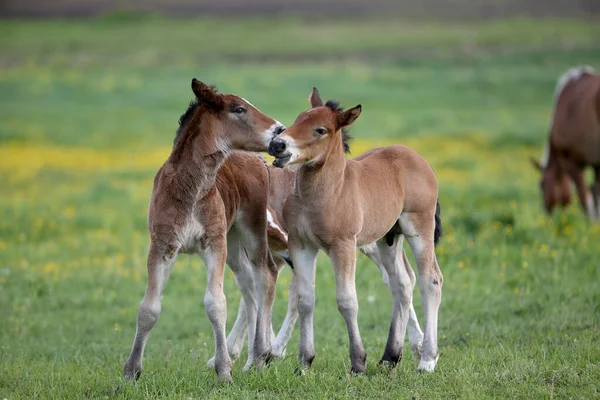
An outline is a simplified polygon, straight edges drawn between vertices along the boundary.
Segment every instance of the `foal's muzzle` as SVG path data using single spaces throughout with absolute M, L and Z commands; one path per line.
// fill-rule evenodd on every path
M 275 138 L 271 140 L 268 151 L 269 155 L 276 157 L 282 157 L 285 152 L 287 147 L 285 141 L 277 137 L 275 137 Z

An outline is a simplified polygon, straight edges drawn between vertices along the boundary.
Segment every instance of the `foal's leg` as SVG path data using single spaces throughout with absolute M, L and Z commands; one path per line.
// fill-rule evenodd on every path
M 400 223 L 402 231 L 405 235 L 414 254 L 419 272 L 418 280 L 424 311 L 424 338 L 421 353 L 421 358 L 417 370 L 431 372 L 435 369 L 438 357 L 437 336 L 438 311 L 441 300 L 443 278 L 436 259 L 434 248 L 434 208 L 431 212 L 413 213 L 403 213 L 400 218 Z
M 329 255 L 334 267 L 336 282 L 336 296 L 338 309 L 344 318 L 348 330 L 350 346 L 351 370 L 356 373 L 364 373 L 366 370 L 366 352 L 363 346 L 359 330 L 357 318 L 358 312 L 358 303 L 355 285 L 356 253 L 356 242 L 347 242 L 337 245 L 329 251 Z
M 423 338 L 423 333 L 421 330 L 415 310 L 412 301 L 412 295 L 416 282 L 416 278 L 405 252 L 400 245 L 402 258 L 399 262 L 400 267 L 405 269 L 410 278 L 411 284 L 411 299 L 409 307 L 409 316 L 407 328 L 409 341 L 413 355 L 417 363 L 420 361 L 420 354 Z M 383 280 L 388 289 L 392 292 L 389 281 L 389 277 L 381 258 L 377 244 L 361 247 L 360 250 L 372 260 L 379 268 L 382 274 Z
M 298 358 L 301 369 L 310 369 L 313 360 L 315 356 L 313 319 L 315 302 L 315 280 L 316 260 L 318 249 L 290 241 L 290 253 L 294 266 L 294 272 L 296 280 L 298 300 L 298 309 L 300 320 L 300 344 Z
M 254 343 L 256 329 L 257 305 L 254 290 L 254 279 L 251 262 L 248 258 L 248 250 L 240 241 L 241 236 L 231 233 L 228 236 L 228 264 L 234 273 L 236 283 L 242 295 L 243 302 L 240 303 L 240 310 L 238 314 L 238 318 L 245 317 L 245 320 L 240 320 L 239 326 L 237 326 L 237 320 L 227 340 L 227 345 L 230 356 L 238 357 L 243 347 L 244 341 L 244 336 L 247 327 L 248 333 L 248 343 Z M 254 355 L 249 345 L 248 358 L 244 370 L 247 371 L 253 363 Z
M 247 316 L 243 296 L 240 300 L 238 311 L 235 322 L 226 340 L 228 352 L 232 361 L 235 361 L 239 356 L 244 345 L 247 328 Z M 214 356 L 207 361 L 207 366 L 213 368 L 215 365 L 215 358 Z
M 206 266 L 207 280 L 207 286 L 204 301 L 206 312 L 211 323 L 215 339 L 215 367 L 219 381 L 231 382 L 231 360 L 227 350 L 225 330 L 227 312 L 226 303 L 226 299 L 223 290 L 224 272 L 227 253 L 225 236 L 213 238 L 206 251 L 200 253 L 204 260 Z
M 423 338 L 412 303 L 412 297 L 415 281 L 414 273 L 408 263 L 402 247 L 403 235 L 400 235 L 391 247 L 384 240 L 380 240 L 377 245 L 383 266 L 387 270 L 389 278 L 389 286 L 393 299 L 393 310 L 388 339 L 385 350 L 380 363 L 387 363 L 393 367 L 401 359 L 404 341 L 408 323 L 412 320 L 412 325 L 409 330 L 409 340 L 418 363 L 420 356 L 419 352 Z
M 271 357 L 272 314 L 272 309 L 275 296 L 275 286 L 278 274 L 277 267 L 271 255 L 266 246 L 266 239 L 262 258 L 257 255 L 252 262 L 254 269 L 254 279 L 258 308 L 255 339 L 253 344 L 254 362 L 258 368 L 262 368 L 264 364 L 269 362 Z
M 285 357 L 285 352 L 287 344 L 292 335 L 295 324 L 298 317 L 298 296 L 295 272 L 292 277 L 288 291 L 288 307 L 286 315 L 281 328 L 277 336 L 272 343 L 272 355 L 275 357 Z M 280 271 L 287 264 L 281 259 L 277 264 Z
M 403 264 L 411 281 L 411 298 L 409 312 L 409 317 L 407 329 L 408 337 L 412 352 L 415 360 L 419 364 L 421 357 L 421 351 L 424 335 L 420 327 L 414 308 L 412 295 L 416 284 L 416 277 L 407 257 L 406 252 L 402 248 L 402 254 Z
M 148 275 L 148 279 L 146 291 L 141 303 L 137 319 L 136 333 L 132 349 L 128 359 L 124 367 L 124 377 L 131 379 L 133 378 L 138 379 L 141 374 L 142 368 L 142 362 L 145 345 L 152 329 L 155 325 L 161 311 L 161 296 L 172 266 L 177 256 L 177 249 L 173 246 L 163 243 L 151 241 L 147 264 Z

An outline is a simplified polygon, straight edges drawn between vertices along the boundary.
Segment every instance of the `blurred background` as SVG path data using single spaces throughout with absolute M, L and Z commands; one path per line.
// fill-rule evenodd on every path
M 323 372 L 297 380 L 293 376 L 298 339 L 296 331 L 284 362 L 262 375 L 243 375 L 238 361 L 233 374 L 239 385 L 222 392 L 213 385 L 213 372 L 203 366 L 213 352 L 211 329 L 201 304 L 206 283 L 202 263 L 197 257 L 180 256 L 166 290 L 162 316 L 150 340 L 142 380 L 136 387 L 124 389 L 133 397 L 254 397 L 257 386 L 268 395 L 290 397 L 389 396 L 481 398 L 494 395 L 507 398 L 535 395 L 591 398 L 599 390 L 600 274 L 598 270 L 600 227 L 587 223 L 577 206 L 549 217 L 543 213 L 537 175 L 527 158 L 541 156 L 553 108 L 553 93 L 559 75 L 577 65 L 600 66 L 600 2 L 563 0 L 271 1 L 3 0 L 0 7 L 0 247 L 0 398 L 111 397 L 133 338 L 137 308 L 145 288 L 148 236 L 146 228 L 147 206 L 154 174 L 168 157 L 179 118 L 192 98 L 190 83 L 193 77 L 216 85 L 221 92 L 239 94 L 284 124 L 291 124 L 299 112 L 308 108 L 307 97 L 313 86 L 348 107 L 361 103 L 364 111 L 353 127 L 352 156 L 379 145 L 402 143 L 417 149 L 431 164 L 438 175 L 445 236 L 436 253 L 445 276 L 440 323 L 441 371 L 427 380 L 415 374 L 409 353 L 393 380 L 377 371 L 374 361 L 383 350 L 392 303 L 376 268 L 359 256 L 357 282 L 361 312 L 359 320 L 369 355 L 369 379 L 344 380 L 347 355 L 346 328 L 336 309 L 333 273 L 326 257 L 320 257 L 317 280 L 316 340 L 319 352 L 314 367 Z M 290 271 L 284 271 L 278 284 L 274 321 L 278 327 L 285 313 Z M 229 328 L 234 319 L 239 295 L 229 271 L 226 286 Z M 420 297 L 416 293 L 415 304 L 420 314 Z

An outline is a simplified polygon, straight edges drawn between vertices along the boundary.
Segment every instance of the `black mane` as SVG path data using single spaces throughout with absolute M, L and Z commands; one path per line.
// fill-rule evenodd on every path
M 344 151 L 346 153 L 350 153 L 350 147 L 349 142 L 354 138 L 350 134 L 347 128 L 342 128 L 342 136 Z M 344 108 L 340 106 L 339 102 L 335 100 L 328 100 L 324 105 L 329 108 L 335 112 L 343 112 Z
M 176 143 L 182 132 L 184 128 L 187 124 L 191 118 L 191 117 L 198 106 L 198 103 L 196 99 L 195 99 L 190 102 L 188 109 L 185 112 L 185 113 L 181 115 L 178 121 L 179 126 L 176 132 L 176 135 L 174 139 L 174 144 Z
M 187 109 L 184 114 L 181 115 L 178 121 L 179 126 L 176 132 L 176 135 L 174 139 L 174 144 L 175 144 L 183 131 L 183 130 L 191 118 L 194 112 L 200 105 L 197 98 L 191 100 Z M 214 93 L 218 93 L 216 86 L 210 84 L 210 88 Z

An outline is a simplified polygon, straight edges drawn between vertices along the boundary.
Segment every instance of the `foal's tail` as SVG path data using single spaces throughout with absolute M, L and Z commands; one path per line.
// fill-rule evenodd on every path
M 440 239 L 443 235 L 442 225 L 441 221 L 440 212 L 440 207 L 439 198 L 436 203 L 435 221 L 434 236 L 434 245 L 437 245 Z

